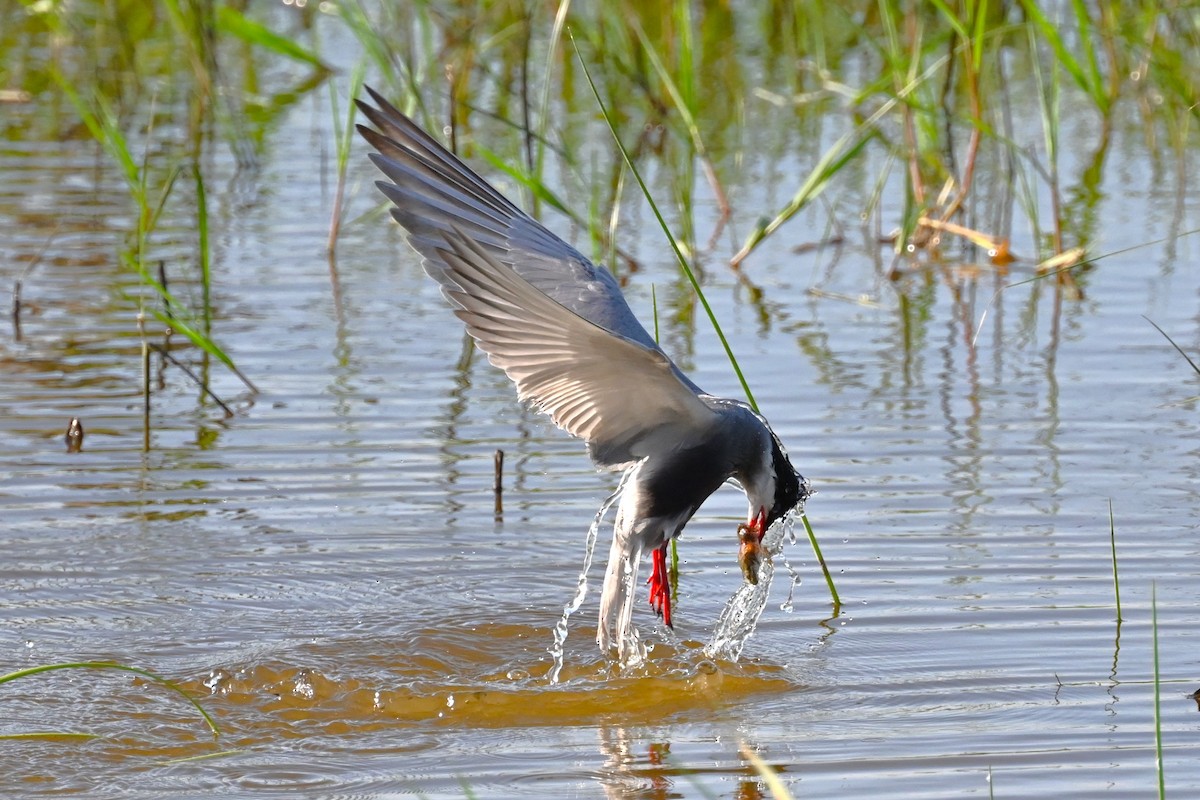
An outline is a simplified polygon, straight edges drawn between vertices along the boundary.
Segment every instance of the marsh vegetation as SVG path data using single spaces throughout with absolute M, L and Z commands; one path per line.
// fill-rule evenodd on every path
M 0 347 L 0 611 L 5 673 L 38 672 L 0 684 L 2 786 L 32 795 L 72 792 L 144 797 L 266 790 L 443 796 L 1144 796 L 1152 785 L 1183 796 L 1200 786 L 1194 758 L 1200 438 L 1196 422 L 1200 313 L 1196 164 L 1200 20 L 1194 5 L 952 2 L 549 3 L 0 0 L 0 278 L 13 297 Z M 817 490 L 807 509 L 830 579 L 804 540 L 784 548 L 767 609 L 738 663 L 708 661 L 701 647 L 738 582 L 735 493 L 714 496 L 680 542 L 677 632 L 640 620 L 656 650 L 639 674 L 618 674 L 578 631 L 566 639 L 561 681 L 549 684 L 551 632 L 574 589 L 587 522 L 613 482 L 591 470 L 580 447 L 516 404 L 506 380 L 475 354 L 390 221 L 353 126 L 362 85 L 376 86 L 544 223 L 619 277 L 636 311 L 702 387 L 761 406 Z M 159 676 L 196 698 L 223 734 L 215 743 L 195 709 L 158 685 Z M 504 504 L 493 502 L 493 457 L 505 449 Z

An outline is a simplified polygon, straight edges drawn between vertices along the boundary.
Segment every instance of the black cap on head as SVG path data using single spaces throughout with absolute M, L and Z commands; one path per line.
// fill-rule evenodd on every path
M 808 483 L 793 467 L 777 436 L 772 431 L 772 466 L 775 476 L 775 492 L 774 503 L 768 512 L 765 527 L 769 528 L 773 523 L 803 502 L 809 496 Z

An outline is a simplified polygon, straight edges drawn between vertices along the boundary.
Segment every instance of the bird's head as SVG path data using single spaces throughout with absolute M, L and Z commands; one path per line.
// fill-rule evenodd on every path
M 809 494 L 808 483 L 792 466 L 785 451 L 774 433 L 767 427 L 769 435 L 769 447 L 762 449 L 756 465 L 742 482 L 750 505 L 747 522 L 738 525 L 738 534 L 740 542 L 739 563 L 748 583 L 757 585 L 760 566 L 768 556 L 762 540 L 770 526 L 800 506 Z
M 774 432 L 767 428 L 770 440 L 769 447 L 763 451 L 762 462 L 743 483 L 750 506 L 746 527 L 760 539 L 774 523 L 802 504 L 809 495 L 809 483 L 793 467 L 785 450 Z

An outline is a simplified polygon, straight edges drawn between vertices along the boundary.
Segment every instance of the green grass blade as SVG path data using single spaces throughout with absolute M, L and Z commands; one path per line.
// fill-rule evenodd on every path
M 1116 621 L 1119 623 L 1123 621 L 1120 596 L 1118 566 L 1117 554 L 1115 542 L 1115 522 L 1113 514 L 1112 503 L 1110 498 L 1109 503 L 1110 539 L 1112 568 L 1116 610 Z
M 682 270 L 693 288 L 721 343 L 752 408 L 757 412 L 758 408 L 750 388 L 714 313 L 703 292 L 695 275 L 670 231 L 649 190 L 619 137 L 613 120 L 599 93 L 572 35 L 572 43 L 585 76 L 624 161 L 635 178 L 674 252 Z M 840 607 L 840 600 L 830 571 L 822 555 L 814 532 L 805 515 L 802 515 L 804 525 L 815 554 L 820 564 L 835 605 Z
M 324 72 L 330 72 L 330 68 L 312 51 L 302 46 L 292 39 L 279 35 L 260 23 L 247 17 L 229 5 L 222 4 L 217 6 L 216 21 L 218 30 L 280 55 L 312 66 Z
M 631 18 L 630 23 L 643 49 L 671 98 L 690 136 L 698 154 L 703 156 L 706 152 L 692 106 L 687 98 L 690 90 L 677 84 L 641 26 L 635 18 Z
M 75 108 L 85 125 L 101 146 L 119 166 L 138 212 L 137 230 L 133 232 L 133 249 L 122 254 L 122 262 L 139 275 L 143 284 L 151 287 L 164 299 L 170 314 L 155 310 L 154 315 L 165 324 L 182 333 L 199 348 L 216 358 L 228 368 L 256 394 L 258 389 L 236 366 L 232 360 L 209 336 L 211 313 L 211 283 L 206 200 L 203 181 L 197 167 L 193 167 L 197 188 L 201 281 L 204 293 L 204 331 L 198 330 L 188 320 L 192 315 L 148 270 L 143 260 L 148 237 L 156 225 L 170 196 L 181 169 L 177 167 L 170 172 L 161 189 L 156 204 L 150 205 L 146 169 L 139 166 L 133 157 L 115 115 L 102 96 L 96 94 L 91 105 L 84 102 L 77 91 L 56 71 L 54 77 Z
M 570 0 L 560 0 L 546 51 L 546 62 L 540 100 L 536 156 L 534 168 L 534 177 L 539 185 L 543 182 L 546 134 L 549 123 L 549 113 L 550 93 L 556 73 L 554 60 L 566 22 L 570 7 Z M 537 212 L 536 205 L 533 212 L 536 218 Z M 535 198 L 539 197 L 535 190 Z
M 966 42 L 971 40 L 971 36 L 963 22 L 961 21 L 955 11 L 943 0 L 931 0 L 932 5 L 940 12 L 944 20 L 950 25 L 961 40 Z
M 679 36 L 679 88 L 683 99 L 683 103 L 690 111 L 697 108 L 696 95 L 694 36 L 692 13 L 692 4 L 690 0 L 675 0 L 675 15 Z M 636 24 L 636 17 L 630 17 Z
M 119 166 L 130 190 L 141 202 L 140 210 L 145 214 L 145 201 L 139 169 L 129 150 L 124 136 L 116 122 L 115 116 L 103 98 L 97 94 L 92 97 L 94 106 L 84 102 L 75 89 L 56 69 L 51 69 L 51 75 L 68 98 L 93 137 Z
M 828 565 L 824 558 L 816 536 L 806 513 L 800 516 L 812 549 L 820 567 L 834 604 L 834 613 L 836 614 L 841 604 L 840 597 Z
M 908 97 L 931 77 L 942 69 L 948 57 L 944 56 L 935 60 L 922 73 L 911 78 L 893 97 L 883 104 L 867 119 L 845 134 L 826 151 L 788 205 L 771 221 L 761 225 L 753 231 L 739 252 L 730 261 L 736 268 L 759 243 L 820 195 L 834 176 L 857 156 L 864 148 L 867 142 L 878 134 L 874 125 L 900 102 L 906 102 Z
M 752 392 L 728 341 L 692 269 L 675 238 L 672 234 L 642 177 L 617 133 L 616 125 L 607 107 L 602 100 L 572 33 L 572 44 L 587 81 L 602 113 L 603 117 L 626 164 L 638 183 L 670 245 L 684 274 L 694 290 L 712 325 L 733 368 L 747 398 L 749 404 L 756 412 L 758 408 Z
M 1031 59 L 1035 81 L 1037 88 L 1044 137 L 1047 151 L 1046 160 L 1052 167 L 1057 163 L 1060 102 L 1061 89 L 1058 70 L 1051 68 L 1048 81 L 1044 74 L 1040 59 L 1035 57 Z M 1036 27 L 1032 23 L 1026 27 L 1030 50 L 1036 52 L 1038 39 Z
M 158 201 L 152 206 L 146 205 L 147 212 L 142 222 L 140 233 L 141 239 L 141 245 L 145 243 L 145 237 L 157 224 L 173 191 L 175 184 L 183 170 L 183 166 L 176 166 L 169 173 L 159 193 Z M 142 185 L 139 192 L 148 198 L 148 191 L 144 188 L 144 177 L 140 180 Z M 140 173 L 144 176 L 145 172 L 144 168 Z
M 1020 4 L 1025 11 L 1030 23 L 1036 27 L 1042 39 L 1050 45 L 1058 61 L 1093 102 L 1101 112 L 1107 112 L 1109 101 L 1103 89 L 1103 83 L 1099 76 L 1098 66 L 1093 63 L 1091 71 L 1086 71 L 1075 56 L 1069 49 L 1056 24 L 1047 17 L 1036 0 L 1020 0 Z M 1081 39 L 1085 40 L 1090 37 L 1086 35 L 1090 28 L 1090 21 L 1085 11 L 1081 16 L 1077 14 Z
M 205 187 L 201 171 L 198 163 L 194 163 L 192 169 L 196 187 L 197 223 L 198 231 L 198 253 L 202 299 L 202 316 L 206 338 L 211 334 L 212 320 L 211 272 L 207 201 Z
M 170 315 L 160 309 L 153 309 L 152 314 L 158 321 L 182 334 L 197 347 L 220 361 L 243 382 L 250 391 L 257 394 L 259 391 L 254 383 L 240 370 L 229 356 L 213 341 L 201 331 L 196 330 L 190 323 L 178 316 Z M 178 307 L 177 303 L 172 300 L 174 307 Z
M 1083 65 L 1086 69 L 1089 91 L 1097 100 L 1097 104 L 1101 106 L 1102 110 L 1108 107 L 1108 98 L 1104 91 L 1104 79 L 1100 69 L 1094 43 L 1095 34 L 1088 6 L 1081 0 L 1072 0 L 1072 6 L 1077 22 L 1080 44 L 1083 49 Z
M 789 203 L 770 221 L 757 227 L 750 235 L 737 254 L 730 260 L 736 267 L 766 238 L 820 195 L 834 176 L 860 153 L 873 134 L 860 126 L 841 137 L 823 156 Z
M 972 62 L 976 75 L 980 71 L 983 61 L 985 35 L 987 31 L 987 17 L 988 5 L 987 0 L 978 0 L 974 12 L 975 16 L 974 34 L 971 40 L 972 52 Z
M 1151 586 L 1152 594 L 1152 621 L 1153 663 L 1154 705 L 1154 723 L 1158 796 L 1161 800 L 1165 800 L 1165 776 L 1163 760 L 1162 737 L 1162 725 L 1160 699 L 1160 670 L 1158 632 L 1156 590 L 1156 583 L 1152 582 Z
M 71 662 L 36 666 L 0 675 L 0 684 L 27 677 L 53 671 L 71 669 L 110 670 L 127 672 L 143 677 L 161 685 L 182 697 L 198 711 L 216 740 L 220 735 L 220 730 L 212 716 L 189 694 L 173 682 L 145 669 L 112 662 Z
M 543 183 L 537 175 L 533 175 L 507 162 L 494 152 L 479 144 L 473 145 L 478 153 L 494 167 L 508 175 L 531 192 L 534 197 L 550 206 L 572 219 L 575 223 L 587 228 L 591 227 L 573 211 L 548 187 Z
M 1200 375 L 1200 368 L 1184 350 L 1159 326 L 1147 317 L 1143 315 L 1143 319 L 1150 323 L 1183 357 L 1197 374 Z
M 367 64 L 365 59 L 360 59 L 351 76 L 349 95 L 351 100 L 348 104 L 344 123 L 338 107 L 337 91 L 331 86 L 329 92 L 336 147 L 336 167 L 337 179 L 326 252 L 333 253 L 344 219 L 345 211 L 344 204 L 346 181 L 353 138 L 354 124 L 357 113 L 357 106 L 352 99 L 359 95 L 365 78 Z
M 230 749 L 228 750 L 222 750 L 210 753 L 206 753 L 170 759 L 159 763 L 163 765 L 180 764 L 201 761 L 205 761 L 240 754 L 245 751 L 237 749 Z
M 192 313 L 154 276 L 150 272 L 133 252 L 122 253 L 122 259 L 126 266 L 138 273 L 142 283 L 154 289 L 166 305 L 166 310 L 151 309 L 153 316 L 166 326 L 182 334 L 196 346 L 222 363 L 228 368 L 253 392 L 257 394 L 259 390 L 250 379 L 244 375 L 229 356 L 205 333 L 196 329 L 189 321 Z

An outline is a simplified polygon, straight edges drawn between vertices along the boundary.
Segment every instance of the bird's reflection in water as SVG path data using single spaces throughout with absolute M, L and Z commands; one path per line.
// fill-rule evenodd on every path
M 602 725 L 599 730 L 601 754 L 606 758 L 598 778 L 608 800 L 664 800 L 692 795 L 693 788 L 704 797 L 716 797 L 711 788 L 703 786 L 702 771 L 685 765 L 672 755 L 670 742 L 640 737 L 630 729 L 619 725 Z M 736 800 L 765 800 L 769 795 L 749 765 L 743 765 L 748 777 L 737 782 L 737 788 L 731 796 Z
M 672 768 L 667 765 L 670 754 L 670 742 L 652 742 L 646 746 L 644 739 L 635 738 L 625 726 L 600 726 L 600 752 L 606 757 L 599 779 L 609 800 L 624 800 L 635 797 L 659 800 L 678 795 L 673 790 Z M 639 756 L 637 751 L 644 746 L 646 754 Z

